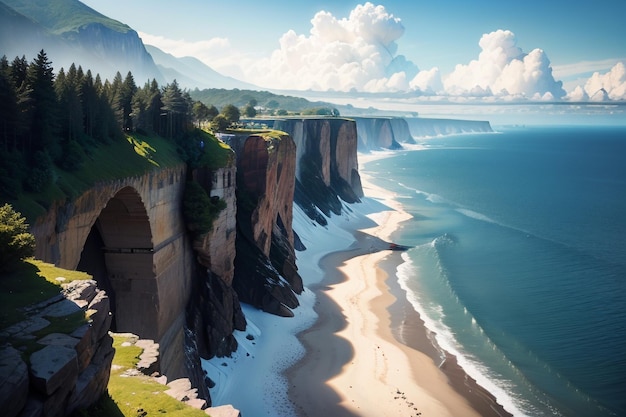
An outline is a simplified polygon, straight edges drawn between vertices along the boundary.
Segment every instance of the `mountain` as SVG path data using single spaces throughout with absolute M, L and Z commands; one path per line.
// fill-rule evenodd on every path
M 260 88 L 250 84 L 221 74 L 194 57 L 183 57 L 179 58 L 167 53 L 152 45 L 146 45 L 146 49 L 151 55 L 158 68 L 168 83 L 175 79 L 181 87 L 191 89 L 219 88 L 228 89 L 242 89 L 257 90 Z
M 128 26 L 101 14 L 77 0 L 1 0 L 0 5 L 0 35 L 0 55 L 6 55 L 9 60 L 24 55 L 31 61 L 41 49 L 45 50 L 56 72 L 60 67 L 67 68 L 73 63 L 100 75 L 104 78 L 112 79 L 117 71 L 124 75 L 130 70 L 138 83 L 152 79 L 162 82 L 165 80 L 136 32 Z

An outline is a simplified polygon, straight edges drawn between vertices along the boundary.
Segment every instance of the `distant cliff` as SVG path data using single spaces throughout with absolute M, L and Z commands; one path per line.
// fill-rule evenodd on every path
M 493 129 L 488 121 L 477 121 L 471 120 L 449 119 L 426 118 L 416 117 L 418 118 L 405 118 L 413 137 L 430 137 L 455 134 L 470 133 L 493 132 Z
M 287 118 L 272 120 L 273 128 L 285 132 L 293 137 L 297 151 L 295 180 L 296 179 L 294 202 L 303 208 L 310 217 L 322 224 L 327 224 L 320 212 L 327 216 L 340 213 L 342 206 L 341 200 L 347 203 L 353 203 L 359 201 L 363 194 L 358 168 L 357 151 L 357 125 L 353 120 L 341 118 Z

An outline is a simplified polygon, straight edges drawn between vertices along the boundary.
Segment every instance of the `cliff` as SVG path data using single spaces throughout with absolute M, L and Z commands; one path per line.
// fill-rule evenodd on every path
M 236 217 L 237 210 L 236 187 L 236 163 L 234 157 L 228 166 L 214 170 L 204 167 L 193 169 L 192 178 L 203 186 L 212 199 L 222 199 L 226 204 L 226 208 L 219 213 L 209 232 L 195 238 L 193 245 L 200 266 L 196 279 L 196 289 L 188 321 L 198 344 L 199 353 L 202 357 L 227 356 L 237 349 L 237 343 L 233 335 L 234 330 L 245 330 L 246 321 L 241 309 L 238 296 L 233 286 L 237 228 Z
M 237 157 L 237 230 L 234 287 L 241 300 L 273 314 L 284 316 L 293 316 L 291 310 L 299 305 L 296 295 L 302 293 L 303 285 L 295 263 L 294 235 L 292 227 L 293 216 L 292 209 L 295 184 L 296 146 L 291 137 L 281 132 L 267 131 L 246 135 L 230 135 L 221 137 L 235 150 Z
M 358 150 L 361 152 L 368 152 L 372 150 L 385 149 L 399 149 L 401 146 L 398 139 L 396 139 L 396 133 L 400 138 L 400 132 L 396 132 L 394 127 L 398 128 L 403 119 L 399 119 L 387 117 L 354 117 L 357 125 L 358 139 Z M 408 133 L 408 126 L 406 130 Z
M 339 118 L 287 118 L 272 120 L 273 128 L 285 132 L 292 136 L 297 148 L 296 162 L 294 202 L 304 209 L 309 217 L 324 225 L 326 221 L 320 212 L 329 217 L 331 213 L 340 214 L 342 207 L 341 200 L 348 203 L 358 202 L 363 195 L 358 169 L 357 150 L 357 126 L 354 120 Z
M 456 119 L 448 119 L 426 118 L 417 117 L 415 118 L 405 118 L 413 137 L 430 137 L 455 134 L 470 133 L 493 132 L 489 122 L 487 121 L 462 120 Z

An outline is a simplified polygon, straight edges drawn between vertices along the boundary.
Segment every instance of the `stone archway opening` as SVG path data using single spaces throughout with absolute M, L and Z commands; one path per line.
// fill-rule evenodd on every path
M 149 218 L 143 201 L 135 189 L 127 186 L 118 192 L 109 201 L 96 220 L 85 243 L 77 269 L 90 273 L 102 288 L 109 294 L 113 316 L 112 329 L 118 332 L 131 332 L 146 338 L 156 338 L 158 330 L 158 290 L 154 268 L 152 235 Z

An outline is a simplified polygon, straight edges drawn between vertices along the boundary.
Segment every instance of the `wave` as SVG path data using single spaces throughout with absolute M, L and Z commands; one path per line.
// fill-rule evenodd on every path
M 507 227 L 510 227 L 501 224 L 495 220 L 490 218 L 486 215 L 479 213 L 469 209 L 462 208 L 458 208 L 454 210 L 458 212 L 459 212 L 467 217 L 491 223 L 496 224 Z
M 508 411 L 517 416 L 529 416 L 535 413 L 529 412 L 533 407 L 522 398 L 513 395 L 513 383 L 509 380 L 484 364 L 472 354 L 466 351 L 458 340 L 453 329 L 446 324 L 447 314 L 446 309 L 440 304 L 426 298 L 425 292 L 416 287 L 416 277 L 423 273 L 432 272 L 422 270 L 428 267 L 428 262 L 422 262 L 416 263 L 413 258 L 418 251 L 429 255 L 433 264 L 438 279 L 444 283 L 448 296 L 456 306 L 462 310 L 464 318 L 475 332 L 479 333 L 484 342 L 489 345 L 489 349 L 514 368 L 498 348 L 485 334 L 483 330 L 472 315 L 465 309 L 447 281 L 445 269 L 439 257 L 439 248 L 457 244 L 456 236 L 445 234 L 435 238 L 430 242 L 417 246 L 409 251 L 402 254 L 403 262 L 397 268 L 397 276 L 399 284 L 414 309 L 420 315 L 429 334 L 429 338 L 440 353 L 441 366 L 445 362 L 446 352 L 455 356 L 458 363 L 469 376 L 477 381 L 477 383 L 494 395 L 499 403 Z

